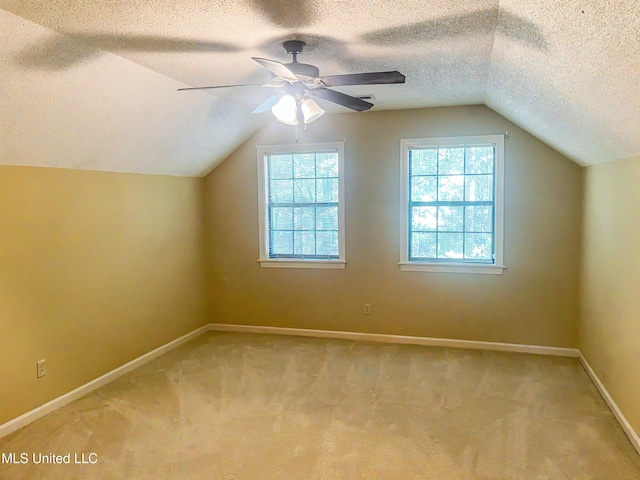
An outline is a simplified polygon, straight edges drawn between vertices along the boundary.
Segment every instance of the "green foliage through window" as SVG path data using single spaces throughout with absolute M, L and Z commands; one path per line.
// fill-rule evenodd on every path
M 339 195 L 339 158 L 337 152 L 306 152 L 287 154 L 272 154 L 267 156 L 267 179 L 269 258 L 334 259 L 339 258 L 339 211 L 338 207 Z
M 495 200 L 494 196 L 495 160 L 495 147 L 491 145 L 457 147 L 412 147 L 408 149 L 409 175 L 409 236 L 408 241 L 409 261 L 438 261 L 488 263 L 494 263 L 494 230 Z

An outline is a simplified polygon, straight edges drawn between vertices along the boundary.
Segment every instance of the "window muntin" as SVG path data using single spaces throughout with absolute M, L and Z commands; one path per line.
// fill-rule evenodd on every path
M 478 137 L 402 140 L 403 166 L 403 245 L 401 253 L 401 267 L 407 264 L 432 266 L 423 270 L 444 271 L 457 271 L 449 267 L 460 265 L 465 267 L 498 266 L 502 268 L 502 205 L 503 136 L 484 136 Z M 447 269 L 439 270 L 438 266 L 448 265 Z M 413 267 L 406 270 L 422 269 Z
M 260 211 L 261 215 L 261 262 L 272 262 L 268 266 L 312 266 L 316 268 L 328 263 L 344 263 L 344 222 L 342 166 L 343 162 L 343 144 L 325 144 L 258 147 L 258 162 L 262 186 Z M 340 268 L 332 265 L 326 268 Z

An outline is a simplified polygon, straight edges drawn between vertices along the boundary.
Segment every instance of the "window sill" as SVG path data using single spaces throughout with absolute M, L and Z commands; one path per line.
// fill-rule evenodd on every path
M 345 269 L 346 261 L 334 260 L 284 260 L 280 259 L 276 260 L 268 259 L 259 259 L 258 261 L 263 268 L 283 268 L 306 269 Z
M 478 274 L 488 274 L 501 275 L 506 267 L 504 265 L 486 264 L 471 264 L 449 263 L 445 264 L 441 263 L 399 262 L 401 271 L 428 272 L 453 273 Z

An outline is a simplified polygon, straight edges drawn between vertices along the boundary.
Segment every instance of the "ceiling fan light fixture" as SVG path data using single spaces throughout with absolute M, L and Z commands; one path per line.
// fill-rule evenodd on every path
M 313 100 L 308 98 L 303 98 L 300 103 L 300 105 L 304 119 L 304 123 L 308 124 L 316 120 L 326 112 Z
M 284 95 L 271 109 L 276 119 L 282 123 L 289 125 L 297 125 L 299 124 L 297 112 L 297 103 L 295 98 L 291 95 Z

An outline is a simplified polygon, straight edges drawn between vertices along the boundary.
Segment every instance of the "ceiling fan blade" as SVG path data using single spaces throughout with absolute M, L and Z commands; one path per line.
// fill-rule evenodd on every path
M 317 88 L 315 89 L 309 89 L 308 93 L 313 96 L 338 104 L 357 111 L 364 111 L 373 107 L 373 104 L 356 97 L 351 96 L 332 90 L 324 88 Z
M 255 108 L 251 113 L 260 113 L 265 112 L 271 109 L 279 100 L 281 98 L 281 94 L 276 94 L 271 96 Z
M 272 60 L 261 58 L 256 57 L 252 57 L 252 59 L 260 64 L 271 72 L 278 77 L 288 81 L 293 82 L 298 81 L 298 77 L 292 72 L 283 64 L 279 62 Z
M 390 84 L 405 83 L 405 76 L 397 71 L 389 71 L 385 72 L 377 72 L 354 74 L 349 74 L 328 76 L 320 77 L 320 80 L 326 85 L 330 87 L 335 86 L 363 85 L 378 84 Z
M 269 84 L 237 84 L 233 85 L 223 85 L 215 86 L 193 87 L 181 88 L 176 91 L 196 90 L 217 89 L 221 88 L 244 87 L 279 87 L 279 85 Z
M 274 85 L 271 83 L 239 83 L 235 85 L 214 85 L 210 87 L 193 87 L 179 88 L 178 91 L 181 92 L 185 90 L 210 90 L 216 88 L 223 88 L 246 87 L 265 87 L 278 88 L 282 85 Z

